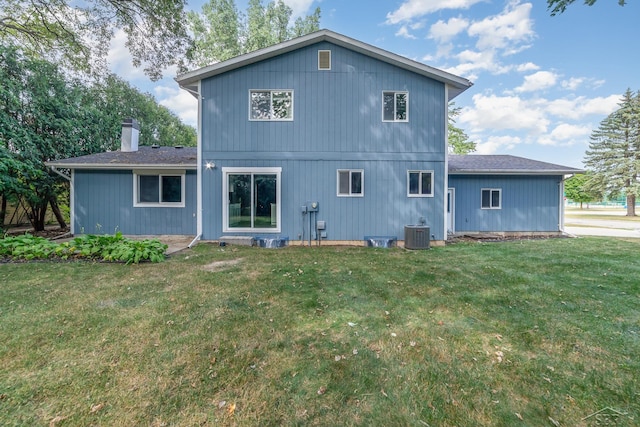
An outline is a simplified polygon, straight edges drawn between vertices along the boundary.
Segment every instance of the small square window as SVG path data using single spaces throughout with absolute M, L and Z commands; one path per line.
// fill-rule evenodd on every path
M 501 209 L 501 189 L 492 189 L 486 188 L 481 190 L 481 209 Z
M 408 197 L 433 197 L 433 171 L 408 171 L 408 189 L 407 193 Z
M 337 195 L 340 197 L 362 197 L 364 194 L 364 178 L 363 180 L 364 170 L 337 170 Z
M 408 113 L 408 92 L 399 92 L 385 91 L 383 94 L 383 121 L 388 122 L 409 122 Z

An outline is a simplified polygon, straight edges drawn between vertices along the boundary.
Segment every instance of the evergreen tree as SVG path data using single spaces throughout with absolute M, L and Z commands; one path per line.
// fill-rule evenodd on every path
M 585 164 L 592 173 L 592 177 L 588 182 L 589 189 L 613 197 L 620 194 L 625 194 L 627 202 L 627 216 L 635 216 L 635 203 L 640 190 L 640 94 L 633 94 L 629 88 L 621 99 L 620 108 L 611 114 L 601 122 L 599 128 L 591 133 L 589 148 L 586 153 Z
M 564 13 L 567 7 L 571 4 L 575 2 L 575 0 L 547 0 L 548 9 L 552 17 L 560 13 Z M 595 4 L 596 0 L 584 0 L 584 4 L 591 6 Z M 623 6 L 626 4 L 626 0 L 618 0 L 618 5 Z

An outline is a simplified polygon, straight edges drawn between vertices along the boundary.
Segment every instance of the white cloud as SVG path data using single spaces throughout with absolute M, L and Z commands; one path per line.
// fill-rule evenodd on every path
M 516 68 L 517 71 L 520 72 L 537 71 L 540 67 L 535 64 L 531 62 L 526 62 L 528 63 L 518 65 Z
M 558 79 L 558 75 L 552 72 L 546 71 L 539 71 L 535 73 L 524 77 L 524 81 L 522 85 L 515 88 L 514 90 L 517 92 L 530 92 L 542 90 L 549 88 L 555 85 Z
M 575 90 L 585 82 L 585 78 L 578 78 L 572 77 L 567 80 L 563 80 L 561 84 L 564 89 L 571 90 Z
M 110 48 L 107 55 L 107 60 L 110 67 L 113 72 L 129 81 L 133 79 L 142 78 L 146 78 L 143 71 L 142 67 L 134 67 L 131 60 L 131 54 L 125 44 L 127 40 L 126 33 L 121 29 L 116 31 L 110 45 Z
M 522 142 L 519 137 L 511 136 L 491 136 L 485 141 L 481 141 L 477 142 L 476 147 L 476 152 L 473 154 L 493 154 L 499 152 L 503 152 L 506 150 L 510 150 Z
M 406 0 L 398 9 L 387 14 L 387 24 L 397 24 L 402 22 L 411 21 L 425 15 L 444 9 L 467 9 L 471 6 L 483 0 Z
M 284 0 L 284 3 L 292 9 L 292 19 L 303 16 L 308 14 L 310 8 L 314 1 L 315 0 Z
M 583 96 L 570 99 L 563 98 L 550 101 L 546 107 L 547 111 L 551 114 L 563 119 L 580 120 L 587 116 L 592 115 L 606 116 L 610 114 L 618 108 L 621 97 L 618 93 L 607 97 L 588 98 Z
M 445 70 L 454 74 L 464 76 L 473 80 L 477 78 L 476 73 L 480 71 L 487 71 L 493 74 L 503 74 L 511 70 L 512 66 L 505 66 L 500 64 L 496 57 L 496 52 L 492 50 L 479 51 L 465 50 L 455 56 L 460 63 L 459 65 L 445 69 Z
M 402 25 L 399 30 L 394 35 L 399 36 L 408 39 L 415 39 L 418 38 L 410 33 L 408 28 L 406 25 Z
M 463 18 L 452 18 L 445 22 L 440 20 L 431 26 L 429 31 L 428 38 L 437 40 L 439 43 L 443 43 L 447 42 L 466 29 L 469 25 L 469 21 Z
M 460 113 L 459 122 L 468 124 L 474 131 L 487 130 L 511 130 L 524 131 L 533 134 L 541 134 L 546 132 L 550 122 L 546 116 L 544 108 L 536 103 L 514 96 L 502 96 L 477 94 L 472 97 L 474 107 L 465 109 Z
M 585 125 L 575 125 L 563 123 L 555 127 L 549 134 L 539 138 L 538 143 L 542 145 L 546 145 L 557 146 L 561 145 L 565 146 L 572 145 L 581 141 L 587 141 L 592 131 L 592 127 Z
M 530 14 L 532 7 L 531 3 L 519 4 L 515 2 L 509 4 L 503 12 L 497 15 L 489 17 L 481 21 L 475 22 L 470 25 L 468 31 L 469 36 L 478 37 L 476 47 L 480 50 L 493 49 L 491 50 L 500 49 L 506 54 L 512 54 L 523 50 L 530 46 L 527 44 L 533 39 L 535 35 Z
M 186 91 L 179 88 L 177 87 L 161 86 L 154 87 L 154 92 L 159 104 L 166 107 L 176 114 L 184 123 L 195 127 L 197 124 L 197 101 L 195 97 Z

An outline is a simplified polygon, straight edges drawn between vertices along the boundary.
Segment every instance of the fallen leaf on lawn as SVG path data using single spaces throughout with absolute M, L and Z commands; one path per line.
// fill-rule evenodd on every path
M 337 362 L 341 360 L 342 358 L 342 356 L 340 355 L 336 355 L 334 358 L 335 361 Z
M 353 349 L 352 353 L 354 354 L 352 355 L 357 355 L 358 353 L 358 349 Z
M 318 395 L 323 395 L 326 391 L 326 387 L 323 386 L 319 388 L 317 392 Z
M 49 426 L 50 427 L 55 427 L 57 423 L 58 423 L 66 419 L 67 417 L 60 416 L 56 416 L 50 421 Z
M 523 420 L 523 418 L 521 414 L 517 413 L 515 413 L 516 417 L 521 420 Z
M 232 403 L 228 406 L 227 411 L 229 414 L 230 415 L 234 415 L 236 407 L 236 404 L 234 403 Z
M 93 405 L 91 408 L 90 413 L 93 414 L 97 413 L 99 411 L 104 407 L 104 403 L 100 403 L 100 404 Z
M 353 327 L 355 327 L 357 324 L 358 323 L 348 322 L 348 326 Z
M 559 427 L 560 427 L 561 424 L 557 421 L 550 417 L 548 417 L 549 420 L 554 426 Z
M 392 332 L 391 335 L 392 337 L 396 337 L 397 335 L 397 334 Z
M 410 345 L 411 347 L 415 347 L 417 343 L 415 342 L 417 341 L 410 341 Z
M 387 393 L 383 390 L 385 389 L 381 389 L 381 393 L 384 397 L 388 397 Z
M 223 400 L 218 402 L 218 407 L 219 409 L 223 408 L 226 404 L 226 401 Z

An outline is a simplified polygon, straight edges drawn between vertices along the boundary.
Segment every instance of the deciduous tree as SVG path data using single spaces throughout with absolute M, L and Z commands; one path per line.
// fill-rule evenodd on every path
M 36 54 L 51 60 L 62 61 L 79 70 L 102 70 L 110 43 L 117 31 L 124 31 L 127 39 L 126 45 L 136 67 L 143 66 L 145 73 L 153 79 L 160 78 L 164 69 L 171 65 L 179 65 L 191 45 L 187 32 L 184 8 L 186 0 L 87 0 L 83 1 L 65 0 L 0 0 L 0 41 L 20 46 L 27 54 Z
M 238 12 L 234 0 L 211 0 L 202 7 L 202 13 L 190 12 L 188 16 L 189 27 L 194 36 L 194 47 L 191 57 L 194 66 L 204 66 L 229 59 L 236 56 L 273 45 L 318 30 L 321 12 L 317 7 L 312 15 L 297 18 L 293 24 L 291 23 L 292 9 L 281 0 L 271 1 L 265 6 L 261 0 L 249 0 L 246 15 Z
M 583 209 L 583 203 L 588 203 L 596 199 L 597 195 L 592 192 L 588 187 L 589 175 L 585 174 L 579 174 L 573 176 L 565 181 L 564 185 L 565 195 L 566 197 L 576 203 L 580 203 L 580 209 Z
M 460 113 L 462 107 L 455 107 L 455 103 L 451 102 L 448 109 L 448 137 L 449 151 L 453 154 L 468 154 L 476 150 L 476 142 L 470 141 L 468 136 L 462 129 L 455 126 L 455 119 Z
M 574 0 L 547 0 L 548 8 L 550 12 L 551 16 L 554 16 L 565 12 L 566 8 L 570 5 L 576 1 Z M 595 4 L 596 0 L 584 0 L 584 4 L 591 6 Z M 618 4 L 623 7 L 626 3 L 626 0 L 618 0 Z

